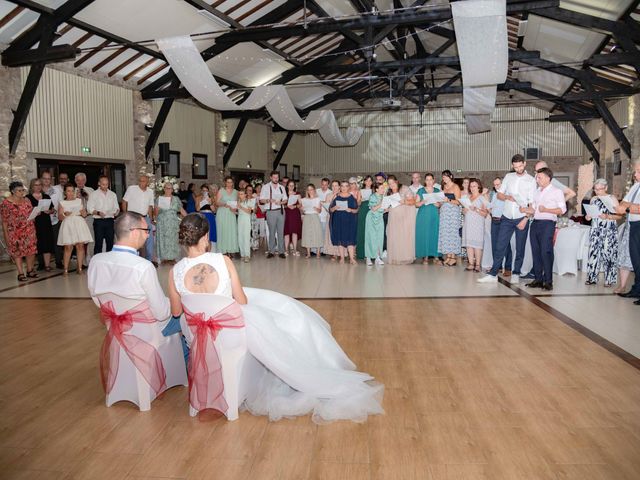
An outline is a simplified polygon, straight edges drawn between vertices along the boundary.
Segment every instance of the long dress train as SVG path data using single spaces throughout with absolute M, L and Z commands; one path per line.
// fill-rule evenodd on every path
M 382 406 L 384 386 L 373 382 L 373 377 L 365 373 L 355 371 L 355 365 L 344 352 L 332 336 L 329 324 L 316 312 L 306 305 L 292 298 L 273 291 L 253 288 L 244 288 L 249 304 L 242 306 L 249 352 L 264 366 L 260 379 L 254 386 L 243 406 L 255 415 L 267 415 L 273 420 L 312 413 L 312 420 L 318 424 L 338 420 L 366 421 L 368 415 L 384 413 Z M 179 295 L 190 295 L 184 284 L 185 274 L 194 266 L 204 264 L 212 266 L 218 274 L 219 284 L 214 294 L 232 297 L 231 280 L 222 254 L 206 253 L 198 257 L 182 259 L 174 268 L 174 282 Z M 183 324 L 183 332 L 189 344 L 192 340 L 189 329 Z

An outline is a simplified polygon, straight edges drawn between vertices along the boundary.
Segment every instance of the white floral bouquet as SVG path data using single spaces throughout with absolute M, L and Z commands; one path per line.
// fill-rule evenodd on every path
M 254 190 L 256 189 L 258 185 L 263 185 L 264 182 L 263 179 L 259 178 L 253 178 L 250 183 Z
M 163 176 L 159 180 L 155 182 L 154 189 L 156 191 L 159 193 L 163 193 L 164 185 L 167 183 L 171 183 L 174 193 L 179 191 L 179 184 L 178 180 L 174 177 L 168 176 Z M 152 180 L 150 177 L 150 187 Z
M 358 176 L 356 177 L 357 183 L 360 189 L 363 189 L 364 187 L 364 176 Z

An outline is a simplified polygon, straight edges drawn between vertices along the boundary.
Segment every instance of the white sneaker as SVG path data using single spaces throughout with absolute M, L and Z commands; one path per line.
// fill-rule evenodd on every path
M 488 274 L 484 276 L 478 279 L 477 278 L 477 283 L 497 283 L 498 279 L 497 280 L 497 276 L 493 276 L 493 275 Z
M 374 264 L 371 261 L 371 259 L 367 257 L 366 261 L 366 265 L 368 266 L 372 266 Z
M 384 265 L 384 263 L 378 256 L 375 261 L 375 264 L 378 265 Z
M 513 275 L 509 278 L 509 282 L 513 284 L 519 284 L 520 282 L 520 277 L 521 276 L 512 274 Z
M 382 258 L 386 258 L 387 256 L 387 250 L 384 250 L 382 254 Z

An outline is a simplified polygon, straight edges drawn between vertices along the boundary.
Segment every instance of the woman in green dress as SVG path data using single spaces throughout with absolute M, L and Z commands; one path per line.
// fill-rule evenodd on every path
M 232 177 L 228 176 L 224 178 L 224 188 L 219 190 L 216 201 L 218 208 L 216 217 L 217 245 L 218 252 L 233 257 L 239 250 L 238 240 L 237 211 L 238 192 L 234 188 L 234 183 Z
M 427 173 L 425 176 L 425 186 L 421 188 L 417 191 L 416 207 L 419 208 L 416 219 L 415 242 L 416 254 L 416 258 L 423 258 L 423 264 L 427 264 L 430 257 L 433 257 L 435 262 L 439 261 L 438 245 L 439 229 L 439 203 L 426 205 L 423 196 L 426 194 L 437 193 L 441 191 L 434 187 L 435 181 L 433 174 Z
M 368 204 L 369 206 L 369 199 L 372 193 L 373 178 L 368 174 L 363 181 L 363 187 L 360 191 L 361 202 L 359 208 L 357 233 L 356 256 L 357 259 L 365 259 L 365 248 L 366 220 L 367 215 L 369 211 Z
M 384 265 L 381 256 L 383 251 L 384 235 L 384 228 L 385 230 L 383 215 L 382 203 L 386 190 L 386 185 L 382 183 L 376 183 L 373 187 L 375 191 L 370 197 L 368 203 L 368 211 L 365 223 L 365 238 L 364 253 L 368 267 L 373 264 L 371 260 L 375 259 L 375 265 Z
M 155 203 L 156 233 L 156 238 L 157 258 L 161 263 L 168 262 L 175 262 L 180 256 L 180 247 L 178 241 L 178 233 L 181 217 L 186 215 L 186 211 L 182 208 L 182 204 L 178 196 L 173 195 L 174 191 L 172 183 L 168 182 L 163 185 L 163 193 L 156 198 Z

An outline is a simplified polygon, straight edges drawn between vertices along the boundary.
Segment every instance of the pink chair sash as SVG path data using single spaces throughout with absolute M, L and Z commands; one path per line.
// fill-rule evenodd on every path
M 160 356 L 155 347 L 136 336 L 127 332 L 132 328 L 134 323 L 143 323 L 148 324 L 156 322 L 146 301 L 123 313 L 117 314 L 111 301 L 101 304 L 100 310 L 101 314 L 101 322 L 107 327 L 108 331 L 102 346 L 100 362 L 101 366 L 101 380 L 106 393 L 110 393 L 117 377 L 119 365 L 120 348 L 124 348 L 127 355 L 134 365 L 157 395 L 166 389 L 166 373 Z
M 186 322 L 193 335 L 193 340 L 189 357 L 188 368 L 189 394 L 191 406 L 199 411 L 209 408 L 213 408 L 223 413 L 227 413 L 228 405 L 224 397 L 224 386 L 221 363 L 214 343 L 220 331 L 224 328 L 245 328 L 241 307 L 234 302 L 213 316 L 206 319 L 204 313 L 193 313 L 184 308 Z

